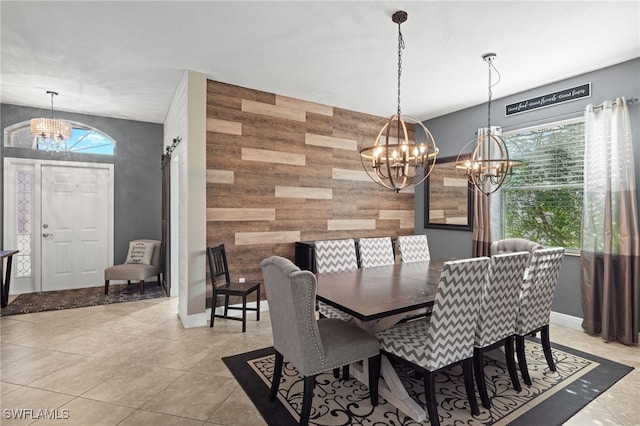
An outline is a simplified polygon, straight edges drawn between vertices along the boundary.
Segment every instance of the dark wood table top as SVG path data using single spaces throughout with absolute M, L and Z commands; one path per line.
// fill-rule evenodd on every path
M 434 301 L 442 267 L 444 262 L 451 259 L 433 259 L 425 262 L 401 263 L 390 266 L 377 267 L 337 273 L 317 274 L 317 299 L 344 311 L 360 320 L 368 321 L 432 305 Z

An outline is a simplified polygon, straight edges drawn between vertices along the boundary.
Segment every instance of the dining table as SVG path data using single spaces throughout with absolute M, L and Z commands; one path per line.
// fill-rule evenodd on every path
M 334 273 L 316 273 L 317 285 L 317 299 L 349 314 L 355 319 L 354 323 L 371 332 L 381 331 L 380 326 L 391 327 L 393 322 L 385 324 L 384 319 L 397 318 L 404 314 L 424 309 L 424 313 L 433 306 L 442 269 L 445 261 L 454 259 L 434 259 L 425 261 L 405 263 Z M 418 422 L 424 421 L 426 417 L 425 408 L 416 402 L 408 393 L 387 357 L 382 355 L 379 395 Z M 355 364 L 351 366 L 351 375 L 364 383 L 368 383 L 366 374 L 367 370 L 366 365 Z

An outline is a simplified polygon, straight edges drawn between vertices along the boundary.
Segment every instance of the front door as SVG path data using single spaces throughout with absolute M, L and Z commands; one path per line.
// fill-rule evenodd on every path
M 44 164 L 42 168 L 42 210 L 40 227 L 42 272 L 42 291 L 99 286 L 104 284 L 104 270 L 109 264 L 109 199 L 109 187 L 110 173 L 106 168 L 90 167 L 62 166 Z

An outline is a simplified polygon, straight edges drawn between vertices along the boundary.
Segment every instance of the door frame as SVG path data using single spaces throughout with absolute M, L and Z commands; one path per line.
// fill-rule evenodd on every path
M 11 294 L 17 294 L 42 291 L 42 246 L 40 238 L 36 238 L 41 230 L 42 224 L 42 165 L 52 166 L 103 169 L 108 171 L 108 185 L 106 189 L 108 197 L 107 216 L 107 261 L 109 265 L 113 265 L 114 223 L 114 165 L 109 163 L 97 163 L 66 161 L 5 157 L 3 166 L 4 170 L 4 186 L 3 204 L 4 208 L 3 221 L 3 247 L 16 247 L 15 230 L 16 219 L 15 210 L 15 191 L 16 187 L 15 172 L 17 166 L 33 167 L 32 192 L 32 225 L 31 230 L 32 234 L 32 274 L 30 278 L 15 278 L 16 268 L 12 268 L 11 289 Z

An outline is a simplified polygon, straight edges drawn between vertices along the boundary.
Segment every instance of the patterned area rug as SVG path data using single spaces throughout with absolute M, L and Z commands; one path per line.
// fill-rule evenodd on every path
M 145 283 L 144 294 L 140 294 L 138 283 L 127 284 L 109 285 L 109 295 L 104 295 L 104 286 L 82 288 L 77 289 L 29 293 L 19 295 L 5 307 L 0 310 L 2 316 L 66 309 L 126 302 L 165 297 L 164 289 L 155 282 Z
M 454 367 L 438 375 L 436 387 L 439 414 L 441 425 L 560 425 L 633 369 L 630 367 L 568 348 L 553 344 L 557 372 L 548 371 L 542 348 L 537 338 L 526 341 L 527 359 L 533 384 L 528 386 L 521 382 L 523 390 L 519 393 L 512 388 L 503 354 L 499 351 L 488 353 L 486 371 L 489 397 L 493 400 L 491 411 L 483 408 L 478 396 L 480 415 L 473 417 L 468 406 L 460 367 Z M 316 425 L 427 425 L 428 421 L 417 423 L 382 398 L 375 409 L 370 405 L 368 387 L 356 380 L 336 380 L 330 372 L 318 376 L 310 422 Z M 302 379 L 291 365 L 285 362 L 278 400 L 270 403 L 267 396 L 273 373 L 273 347 L 225 358 L 223 360 L 269 425 L 293 425 L 298 423 L 302 399 Z M 397 364 L 396 369 L 410 395 L 424 407 L 425 402 L 422 378 L 403 366 Z

